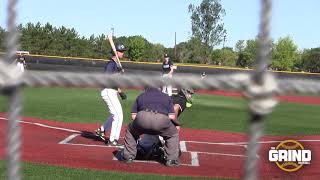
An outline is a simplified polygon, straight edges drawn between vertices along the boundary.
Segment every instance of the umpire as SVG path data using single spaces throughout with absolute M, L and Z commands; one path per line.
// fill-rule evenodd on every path
M 122 160 L 126 162 L 131 162 L 135 159 L 137 152 L 137 141 L 142 134 L 159 135 L 163 137 L 166 142 L 164 147 L 165 151 L 165 166 L 179 166 L 179 137 L 177 129 L 171 121 L 175 119 L 175 114 L 173 106 L 172 99 L 167 95 L 161 92 L 160 89 L 150 87 L 145 89 L 145 92 L 139 95 L 136 100 L 132 107 L 131 117 L 133 121 L 129 125 L 126 131 L 124 143 L 123 159 Z

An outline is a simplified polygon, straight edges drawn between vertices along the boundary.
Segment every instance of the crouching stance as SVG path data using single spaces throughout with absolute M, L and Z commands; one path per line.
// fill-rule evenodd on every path
M 138 146 L 137 159 L 146 160 L 157 160 L 161 159 L 164 155 L 164 146 L 165 142 L 162 138 L 161 136 L 145 134 L 142 138 L 138 140 Z M 176 114 L 176 120 L 171 122 L 176 126 L 176 127 L 180 132 L 180 127 L 181 123 L 178 119 L 179 116 L 183 113 L 186 108 L 190 108 L 192 105 L 193 99 L 192 94 L 193 96 L 194 92 L 192 89 L 180 89 L 176 95 L 175 93 L 172 97 L 173 102 L 174 106 L 175 116 Z M 179 148 L 179 157 L 181 154 L 181 152 Z
M 165 141 L 164 147 L 165 165 L 170 166 L 175 166 L 179 165 L 179 137 L 177 129 L 171 121 L 175 119 L 175 115 L 172 100 L 169 96 L 161 92 L 160 89 L 154 88 L 147 88 L 144 93 L 140 94 L 137 98 L 135 102 L 132 107 L 132 112 L 131 116 L 133 121 L 129 124 L 125 134 L 124 145 L 124 149 L 119 156 L 119 152 L 116 156 L 120 161 L 128 162 L 132 162 L 136 158 L 137 152 L 137 141 L 142 134 L 159 135 L 163 137 Z

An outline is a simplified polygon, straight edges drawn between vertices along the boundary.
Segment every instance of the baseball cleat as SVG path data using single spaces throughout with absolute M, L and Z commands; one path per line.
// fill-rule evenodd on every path
M 117 141 L 119 140 L 110 141 L 109 139 L 106 143 L 106 145 L 111 146 L 124 146 Z
M 178 160 L 167 160 L 165 164 L 166 166 L 170 167 L 179 166 L 180 164 Z
M 101 140 L 106 141 L 105 132 L 106 131 L 102 131 L 101 128 L 97 128 L 99 129 L 95 130 L 96 135 L 101 139 Z

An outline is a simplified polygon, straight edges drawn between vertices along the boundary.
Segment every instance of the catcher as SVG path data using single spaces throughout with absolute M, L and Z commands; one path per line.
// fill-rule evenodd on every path
M 164 155 L 164 143 L 165 143 L 162 137 L 160 136 L 154 135 L 144 134 L 142 138 L 138 140 L 137 149 L 137 154 L 136 159 L 147 160 L 162 160 L 162 159 Z M 178 118 L 187 107 L 191 107 L 193 101 L 192 96 L 195 92 L 191 89 L 180 89 L 177 94 L 175 94 L 172 96 L 174 107 L 175 114 Z M 180 121 L 176 118 L 176 120 L 171 122 L 176 126 L 176 127 L 179 132 L 181 124 Z M 181 151 L 179 149 L 179 156 L 181 155 Z

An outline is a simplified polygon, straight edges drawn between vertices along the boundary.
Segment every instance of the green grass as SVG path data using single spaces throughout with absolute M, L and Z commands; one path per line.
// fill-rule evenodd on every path
M 139 180 L 143 179 L 154 180 L 206 180 L 210 178 L 202 178 L 182 177 L 168 176 L 152 175 L 134 174 L 122 172 L 121 173 L 105 171 L 92 170 L 88 169 L 83 169 L 69 168 L 39 164 L 31 163 L 22 163 L 22 173 L 23 179 L 42 180 L 82 180 L 80 179 L 87 180 L 100 180 L 104 179 L 125 180 L 129 179 L 132 180 Z M 6 178 L 4 161 L 0 161 L 0 177 L 2 180 Z M 213 179 L 216 180 L 222 180 L 222 179 Z M 227 180 L 228 179 L 223 179 L 223 180 Z
M 24 108 L 23 115 L 28 116 L 67 122 L 94 123 L 102 123 L 108 115 L 107 109 L 100 97 L 100 89 L 59 88 L 26 88 L 23 90 L 24 100 Z M 184 127 L 199 129 L 219 130 L 233 132 L 246 132 L 246 127 L 249 116 L 246 101 L 240 98 L 208 95 L 202 95 L 196 94 L 193 106 L 185 111 L 180 118 Z M 287 103 L 281 102 L 275 109 L 273 113 L 266 118 L 265 123 L 265 133 L 271 135 L 292 135 L 315 134 L 320 133 L 320 124 L 318 121 L 320 113 L 318 105 L 307 105 L 295 103 Z M 130 112 L 131 106 L 136 97 L 141 92 L 134 90 L 125 90 L 128 96 L 127 100 L 121 101 L 124 111 L 124 119 L 125 123 L 130 122 Z M 0 111 L 5 111 L 4 103 L 0 103 Z M 1 97 L 0 102 L 5 101 Z

